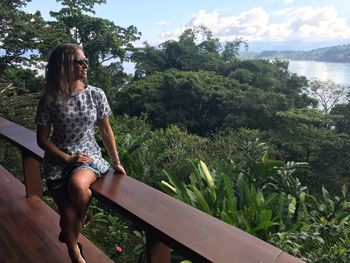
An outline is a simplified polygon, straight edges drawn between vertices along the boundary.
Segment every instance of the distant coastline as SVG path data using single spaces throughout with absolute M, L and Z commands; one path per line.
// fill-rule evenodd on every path
M 350 44 L 346 45 L 342 45 L 322 48 L 316 49 L 309 51 L 293 51 L 289 50 L 283 51 L 270 50 L 261 52 L 256 54 L 256 58 L 263 58 L 267 59 L 276 58 L 291 60 L 296 61 L 312 61 L 325 62 L 346 63 L 350 63 Z

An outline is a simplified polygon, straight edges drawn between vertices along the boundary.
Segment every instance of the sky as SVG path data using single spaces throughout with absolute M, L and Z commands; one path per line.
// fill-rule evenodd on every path
M 316 42 L 340 44 L 350 44 L 350 0 L 235 0 L 157 0 L 131 1 L 107 0 L 107 4 L 95 5 L 96 16 L 110 20 L 123 28 L 133 24 L 142 34 L 141 39 L 136 45 L 140 46 L 146 41 L 152 45 L 158 45 L 169 39 L 176 39 L 185 29 L 203 25 L 210 29 L 215 37 L 219 38 L 223 42 L 233 40 L 240 36 L 256 47 L 260 45 L 260 49 L 267 49 L 279 46 L 285 49 L 297 49 L 299 45 L 301 49 L 309 49 L 313 46 L 317 48 Z M 61 8 L 55 0 L 33 0 L 26 6 L 25 10 L 31 12 L 40 11 L 45 19 L 50 20 L 49 10 L 57 11 Z

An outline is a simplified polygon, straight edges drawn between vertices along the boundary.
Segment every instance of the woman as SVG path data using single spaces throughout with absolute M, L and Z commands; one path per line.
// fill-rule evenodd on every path
M 78 45 L 68 43 L 57 46 L 50 55 L 46 69 L 43 95 L 39 103 L 36 116 L 38 145 L 45 151 L 43 165 L 48 188 L 59 208 L 61 232 L 59 236 L 60 241 L 65 242 L 72 262 L 85 262 L 82 252 L 82 248 L 78 240 L 81 227 L 85 220 L 88 207 L 92 194 L 89 188 L 94 181 L 108 171 L 109 165 L 107 161 L 102 158 L 101 151 L 95 139 L 95 128 L 97 124 L 104 145 L 111 159 L 117 174 L 125 174 L 125 171 L 119 160 L 118 154 L 114 137 L 109 121 L 109 116 L 111 112 L 108 102 L 104 93 L 101 89 L 83 84 L 87 77 L 88 63 L 83 51 Z

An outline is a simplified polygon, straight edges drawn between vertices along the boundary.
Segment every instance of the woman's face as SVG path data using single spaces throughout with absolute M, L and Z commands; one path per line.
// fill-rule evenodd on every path
M 77 49 L 74 54 L 74 72 L 75 80 L 85 80 L 87 77 L 88 65 L 88 61 L 83 52 L 81 49 Z

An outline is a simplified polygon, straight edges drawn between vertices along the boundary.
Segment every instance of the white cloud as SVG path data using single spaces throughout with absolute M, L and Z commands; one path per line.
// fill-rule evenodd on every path
M 204 10 L 199 10 L 190 20 L 186 25 L 186 28 L 198 27 L 203 25 L 210 29 L 215 36 L 223 38 L 227 40 L 231 40 L 237 37 L 241 36 L 245 36 L 246 38 L 250 38 L 250 36 L 259 35 L 264 29 L 264 27 L 268 26 L 269 17 L 262 7 L 257 7 L 241 13 L 237 16 L 231 16 L 221 17 L 217 11 L 207 12 Z M 182 31 L 181 29 L 177 29 L 171 32 L 164 32 L 161 36 L 162 38 L 167 37 L 174 39 L 180 35 Z
M 341 17 L 333 6 L 326 6 L 317 8 L 310 6 L 305 6 L 298 8 L 286 8 L 269 14 L 263 7 L 256 7 L 241 13 L 235 16 L 221 16 L 218 11 L 211 11 L 200 10 L 189 19 L 184 28 L 178 28 L 172 31 L 162 33 L 158 43 L 163 42 L 168 39 L 177 39 L 184 29 L 196 27 L 203 25 L 210 29 L 215 37 L 219 37 L 221 41 L 233 40 L 239 36 L 249 41 L 256 40 L 278 41 L 299 40 L 320 40 L 343 39 L 350 39 L 350 27 L 345 18 Z M 284 0 L 285 3 L 291 3 L 293 0 Z M 279 23 L 271 22 L 278 19 Z
M 290 29 L 292 30 L 291 36 L 294 36 L 295 38 L 308 39 L 322 40 L 337 39 L 346 39 L 350 38 L 350 27 L 347 23 L 346 19 L 342 17 L 339 17 L 338 13 L 333 6 L 326 6 L 319 8 L 314 8 L 310 6 L 304 7 L 290 10 L 289 12 L 285 14 L 289 24 Z
M 295 1 L 293 0 L 283 0 L 283 3 L 287 5 L 292 3 Z M 275 2 L 278 0 L 269 0 L 269 2 Z
M 160 21 L 153 23 L 157 26 L 169 25 L 169 22 L 165 20 L 163 20 L 161 21 Z

